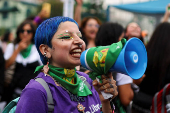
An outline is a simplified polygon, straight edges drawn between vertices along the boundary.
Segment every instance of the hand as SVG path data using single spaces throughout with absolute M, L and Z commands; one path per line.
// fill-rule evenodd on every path
M 167 9 L 170 7 L 170 4 L 168 4 L 166 8 L 166 14 L 170 15 L 170 10 Z
M 96 80 L 93 81 L 93 85 L 98 93 L 99 93 L 100 98 L 101 97 L 102 93 L 101 95 L 101 91 L 104 91 L 105 93 L 109 93 L 113 95 L 112 99 L 116 97 L 118 94 L 116 83 L 116 82 L 113 78 L 111 71 L 110 73 L 109 73 L 105 76 L 106 75 L 102 75 L 102 83 L 100 83 Z M 102 98 L 99 99 L 102 101 L 106 101 L 105 100 L 103 97 L 103 95 Z
M 133 83 L 137 84 L 135 85 L 140 85 L 140 84 L 146 76 L 145 73 L 141 78 L 137 79 L 133 79 Z
M 22 40 L 21 40 L 18 45 L 19 52 L 20 51 L 21 51 L 27 48 L 30 43 L 28 42 L 30 41 Z
M 47 14 L 49 13 L 45 10 L 41 10 L 41 11 L 38 15 L 41 19 L 48 18 L 49 18 L 50 14 Z

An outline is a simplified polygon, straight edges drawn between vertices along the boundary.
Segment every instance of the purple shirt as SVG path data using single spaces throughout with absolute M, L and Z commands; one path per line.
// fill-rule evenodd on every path
M 48 108 L 46 103 L 47 101 L 47 94 L 45 90 L 41 84 L 32 79 L 30 81 L 22 92 L 20 99 L 17 105 L 16 113 L 48 113 Z M 61 87 L 56 85 L 52 78 L 48 76 L 45 76 L 43 72 L 39 73 L 37 77 L 40 77 L 44 79 L 47 83 L 48 84 L 52 94 L 55 106 L 54 107 L 54 112 L 52 113 L 79 113 L 78 109 L 77 111 L 77 106 L 78 102 L 72 101 L 71 100 L 69 95 L 68 92 Z M 92 90 L 92 95 L 87 95 L 89 96 L 85 97 L 85 102 L 80 102 L 85 108 L 85 113 L 100 113 L 100 106 L 101 104 L 98 93 L 97 92 L 94 88 L 92 84 L 92 80 L 88 77 L 88 75 L 82 72 L 76 72 L 80 75 L 85 77 L 87 81 L 92 87 L 91 92 Z

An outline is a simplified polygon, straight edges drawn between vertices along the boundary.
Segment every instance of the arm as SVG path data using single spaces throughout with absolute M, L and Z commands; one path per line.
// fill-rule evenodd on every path
M 75 10 L 74 19 L 78 24 L 80 28 L 81 26 L 81 12 L 83 1 L 81 0 L 76 0 L 77 4 Z
M 20 52 L 28 47 L 29 43 L 28 44 L 26 40 L 22 40 L 18 45 L 18 46 L 15 50 L 14 48 L 16 47 L 13 47 L 13 49 L 14 51 L 9 59 L 6 59 L 5 64 L 5 69 L 6 69 L 12 65 L 14 63 L 17 56 Z M 11 48 L 10 47 L 10 49 L 11 49 Z M 8 51 L 7 50 L 7 52 L 8 52 Z
M 47 13 L 45 10 L 41 10 L 39 14 L 34 18 L 33 23 L 36 27 L 37 26 L 43 22 L 45 18 L 49 18 L 49 16 L 45 16 L 48 14 Z
M 99 97 L 101 101 L 102 105 L 102 109 L 103 113 L 111 113 L 112 111 L 110 104 L 110 103 L 109 99 L 104 99 L 104 98 L 101 93 L 102 89 L 105 93 L 109 93 L 113 95 L 112 99 L 116 97 L 118 94 L 116 83 L 116 82 L 113 78 L 112 73 L 109 73 L 108 72 L 107 77 L 103 75 L 102 76 L 102 83 L 97 82 L 97 80 L 94 80 L 93 83 L 94 88 L 95 88 L 99 95 Z
M 17 105 L 16 112 L 17 113 L 37 113 L 37 110 L 40 113 L 46 113 L 48 112 L 48 108 L 46 102 L 47 101 L 45 97 L 47 97 L 43 94 L 44 93 L 39 90 L 31 88 L 24 90 Z
M 162 22 L 167 22 L 169 18 L 170 14 L 170 10 L 168 10 L 168 7 L 170 7 L 170 4 L 168 4 L 167 8 L 166 6 L 166 11 L 163 18 Z
M 121 102 L 124 106 L 128 106 L 129 104 L 132 100 L 134 96 L 133 89 L 132 91 L 131 84 L 124 84 L 126 85 L 122 85 L 118 86 L 119 97 Z

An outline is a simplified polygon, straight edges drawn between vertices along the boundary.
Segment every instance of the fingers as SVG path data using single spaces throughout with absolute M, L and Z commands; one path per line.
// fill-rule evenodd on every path
M 115 89 L 113 88 L 117 89 L 117 86 L 113 83 L 108 83 L 103 85 L 98 89 L 101 90 L 106 90 L 111 88 Z
M 112 73 L 107 73 L 106 75 L 102 75 L 102 83 L 99 82 L 98 85 L 99 85 L 99 89 L 100 91 L 104 91 L 105 93 L 109 93 L 113 95 L 113 98 L 117 96 L 118 94 L 116 83 L 116 82 L 113 78 Z

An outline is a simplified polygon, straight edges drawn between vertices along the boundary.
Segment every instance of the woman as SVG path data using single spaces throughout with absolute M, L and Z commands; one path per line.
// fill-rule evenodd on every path
M 35 68 L 40 65 L 42 64 L 39 57 L 38 53 L 34 44 L 34 42 L 33 38 L 35 34 L 35 27 L 31 21 L 23 21 L 18 27 L 16 33 L 17 37 L 15 38 L 14 43 L 10 43 L 7 47 L 6 52 L 5 50 L 4 57 L 6 61 L 5 66 L 6 70 L 7 69 L 14 64 L 15 65 L 14 74 L 10 76 L 6 77 L 6 84 L 10 85 L 9 86 L 7 90 L 9 90 L 9 92 L 7 91 L 4 95 L 4 99 L 2 99 L 7 101 L 7 102 L 11 101 L 11 99 L 16 97 L 19 96 L 22 90 L 29 81 L 31 79 L 35 77 L 31 74 L 33 73 Z M 13 93 L 13 98 L 12 96 Z M 14 90 L 14 94 L 13 92 Z
M 84 20 L 81 20 L 81 12 L 83 1 L 81 0 L 76 0 L 77 4 L 76 6 L 74 18 L 79 25 L 80 28 L 82 32 L 83 41 L 84 40 L 87 46 L 86 48 L 88 49 L 89 48 L 97 46 L 95 44 L 95 38 L 98 31 L 99 26 L 101 25 L 101 21 L 96 17 L 86 17 L 82 19 Z
M 112 77 L 110 72 L 109 77 L 103 76 L 103 83 L 99 83 L 95 80 L 93 81 L 89 78 L 87 74 L 80 72 L 76 71 L 75 67 L 80 64 L 80 57 L 81 53 L 85 50 L 85 43 L 81 38 L 82 36 L 78 28 L 78 25 L 76 21 L 70 18 L 66 17 L 53 17 L 42 22 L 37 29 L 35 37 L 35 43 L 43 64 L 47 64 L 49 61 L 49 70 L 47 75 L 42 72 L 40 72 L 37 77 L 43 78 L 47 83 L 52 93 L 53 98 L 54 102 L 54 113 L 67 113 L 74 112 L 72 113 L 84 112 L 88 113 L 93 112 L 100 113 L 101 104 L 102 102 L 102 112 L 107 113 L 111 112 L 110 100 L 104 99 L 100 91 L 103 90 L 107 93 L 111 93 L 113 95 L 113 99 L 117 94 L 115 82 Z M 38 113 L 36 112 L 44 113 L 48 112 L 47 102 L 47 98 L 46 93 L 43 87 L 39 83 L 34 80 L 31 80 L 24 90 L 17 105 L 16 113 L 22 113 L 20 112 L 28 113 Z M 91 85 L 91 91 L 78 76 L 78 73 L 82 77 Z M 37 67 L 36 71 L 40 71 L 44 68 L 41 66 Z M 72 101 L 71 100 L 72 95 L 76 99 Z
M 146 76 L 142 82 L 139 86 L 140 87 L 140 91 L 146 95 L 147 97 L 147 95 L 152 98 L 150 100 L 147 98 L 140 102 L 137 101 L 136 104 L 144 109 L 150 110 L 151 105 L 152 103 L 152 99 L 155 94 L 156 93 L 162 89 L 168 82 L 169 84 L 170 78 L 170 41 L 169 39 L 170 35 L 169 31 L 170 27 L 170 23 L 166 22 L 162 23 L 160 23 L 155 29 L 151 37 L 149 42 L 146 47 L 148 59 L 147 67 L 145 72 Z
M 143 38 L 141 34 L 142 32 L 141 28 L 137 23 L 133 22 L 129 23 L 125 29 L 125 38 L 128 40 L 131 38 L 135 37 L 138 38 L 143 42 L 144 42 Z
M 11 31 L 8 31 L 3 35 L 2 40 L 2 46 L 3 54 L 5 52 L 7 45 L 13 41 L 14 39 L 13 33 Z

